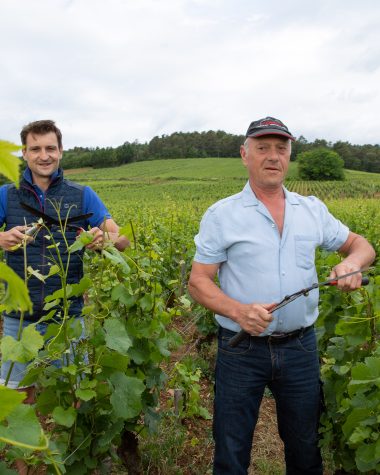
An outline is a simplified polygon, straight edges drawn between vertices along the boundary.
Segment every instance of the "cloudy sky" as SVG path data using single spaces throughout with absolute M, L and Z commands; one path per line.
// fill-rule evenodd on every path
M 32 120 L 52 118 L 63 131 L 65 149 L 77 146 L 116 146 L 130 140 L 148 141 L 154 136 L 180 131 L 224 130 L 231 133 L 245 133 L 250 121 L 269 115 L 282 119 L 294 135 L 314 139 L 341 140 L 359 144 L 380 142 L 380 1 L 375 0 L 97 0 L 0 0 L 0 139 L 19 143 L 19 129 Z

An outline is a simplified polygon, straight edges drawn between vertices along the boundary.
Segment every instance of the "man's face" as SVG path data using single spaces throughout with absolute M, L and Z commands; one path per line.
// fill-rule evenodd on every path
M 290 140 L 277 135 L 269 135 L 256 138 L 248 138 L 246 146 L 241 146 L 241 154 L 243 162 L 248 171 L 250 182 L 262 189 L 267 190 L 273 189 L 281 187 L 286 175 L 290 159 L 291 148 Z
M 38 135 L 30 133 L 27 135 L 25 148 L 23 151 L 23 157 L 31 171 L 34 179 L 43 179 L 51 176 L 59 167 L 60 161 L 62 157 L 62 149 L 59 148 L 57 136 L 54 132 L 50 132 L 43 135 Z

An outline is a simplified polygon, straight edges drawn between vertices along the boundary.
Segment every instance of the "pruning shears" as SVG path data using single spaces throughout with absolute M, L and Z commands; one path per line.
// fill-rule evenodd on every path
M 71 223 L 84 219 L 88 219 L 94 214 L 92 213 L 83 214 L 72 217 L 68 217 L 60 221 L 59 219 L 52 217 L 41 211 L 30 206 L 25 203 L 21 202 L 20 204 L 22 208 L 23 208 L 30 213 L 39 218 L 38 222 L 30 224 L 24 233 L 26 236 L 30 236 L 35 237 L 41 228 L 44 226 L 50 227 L 55 226 L 59 227 L 63 224 L 64 228 L 72 229 L 77 231 L 77 234 L 80 234 L 83 230 L 83 228 Z M 11 250 L 14 251 L 21 247 L 22 243 L 15 245 Z
M 315 283 L 311 286 L 307 288 L 298 291 L 292 294 L 285 296 L 270 312 L 272 313 L 276 311 L 300 297 L 303 296 L 307 297 L 310 291 L 320 287 L 337 285 L 337 281 L 339 280 L 364 271 L 364 269 L 360 269 L 343 275 L 332 278 L 320 283 Z M 242 330 L 239 332 L 229 340 L 228 345 L 231 347 L 235 347 L 242 341 L 251 335 L 244 330 Z M 368 277 L 363 277 L 362 279 L 361 286 L 366 285 L 370 282 Z

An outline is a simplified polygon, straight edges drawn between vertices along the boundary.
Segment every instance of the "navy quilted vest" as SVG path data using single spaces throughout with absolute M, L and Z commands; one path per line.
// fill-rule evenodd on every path
M 23 178 L 18 190 L 14 185 L 10 185 L 7 191 L 7 205 L 6 230 L 18 225 L 31 224 L 39 219 L 20 206 L 20 201 L 40 210 L 51 217 L 58 218 L 57 211 L 54 206 L 59 206 L 60 217 L 64 221 L 68 213 L 70 217 L 76 216 L 83 213 L 83 193 L 84 187 L 63 178 L 61 169 L 59 175 L 51 184 L 45 194 L 44 207 L 32 186 Z M 27 265 L 45 275 L 49 273 L 50 266 L 58 261 L 56 249 L 52 247 L 52 239 L 47 239 L 48 231 L 42 228 L 33 242 L 27 245 Z M 76 230 L 67 229 L 64 237 L 58 227 L 52 226 L 51 231 L 55 242 L 59 244 L 60 253 L 64 268 L 67 269 L 67 283 L 78 283 L 83 274 L 82 252 L 72 253 L 68 264 L 67 245 L 71 245 L 76 240 Z M 32 275 L 28 281 L 28 287 L 33 306 L 33 313 L 25 315 L 26 320 L 36 321 L 49 312 L 43 310 L 44 298 L 62 287 L 59 275 L 54 275 L 42 282 Z M 24 260 L 23 247 L 15 251 L 6 253 L 6 262 L 24 281 Z M 72 298 L 69 311 L 71 315 L 79 315 L 83 306 L 83 298 Z M 87 229 L 88 223 L 85 219 L 74 223 L 74 224 Z M 15 312 L 8 316 L 19 317 Z M 59 318 L 59 308 L 57 314 L 54 318 Z

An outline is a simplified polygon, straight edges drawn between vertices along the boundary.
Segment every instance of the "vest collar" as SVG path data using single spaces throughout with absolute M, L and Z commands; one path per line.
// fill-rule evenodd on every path
M 54 172 L 51 177 L 51 182 L 50 180 L 49 188 L 53 186 L 59 182 L 63 180 L 63 170 L 60 168 Z M 30 186 L 38 188 L 38 186 L 33 183 L 33 179 L 31 171 L 29 167 L 28 167 L 24 170 L 23 177 L 23 178 L 26 182 Z

